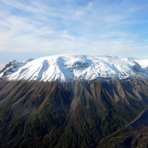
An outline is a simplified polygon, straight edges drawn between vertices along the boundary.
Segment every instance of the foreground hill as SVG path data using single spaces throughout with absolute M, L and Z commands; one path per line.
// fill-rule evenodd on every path
M 147 109 L 138 117 L 137 117 L 135 121 L 130 124 L 126 127 L 123 128 L 112 134 L 107 136 L 108 137 L 102 138 L 99 142 L 98 147 L 101 148 L 109 147 L 124 148 L 147 148 L 148 146 L 148 132 L 147 134 L 148 128 L 148 109 Z
M 116 57 L 98 57 L 98 63 L 100 66 L 94 64 L 93 60 L 88 62 L 88 57 L 83 59 L 83 65 L 79 58 L 79 62 L 75 66 L 72 64 L 73 70 L 61 68 L 63 64 L 70 61 L 66 60 L 62 63 L 64 56 L 56 69 L 50 70 L 56 66 L 54 65 L 51 67 L 43 64 L 35 63 L 35 60 L 30 60 L 23 62 L 11 62 L 1 71 L 0 88 L 0 147 L 3 148 L 14 147 L 21 148 L 74 148 L 129 148 L 138 148 L 147 146 L 147 131 L 148 127 L 147 122 L 148 94 L 148 83 L 146 66 L 144 67 L 136 62 L 132 62 L 128 59 L 120 60 Z M 97 74 L 100 69 L 104 69 L 104 75 L 100 72 L 101 77 L 96 76 L 93 79 L 92 74 Z M 56 80 L 49 78 L 50 73 L 57 75 Z M 73 79 L 69 79 L 71 75 L 68 74 L 73 72 Z M 60 66 L 60 74 L 57 74 L 57 70 Z M 39 59 L 44 63 L 46 58 Z M 100 60 L 102 58 L 103 63 L 101 68 Z M 59 56 L 58 56 L 54 58 L 59 60 Z M 30 74 L 33 69 L 35 73 Z M 84 71 L 87 72 L 84 76 Z M 62 72 L 63 77 L 60 77 Z M 111 69 L 108 69 L 109 65 Z M 124 75 L 122 75 L 124 69 Z

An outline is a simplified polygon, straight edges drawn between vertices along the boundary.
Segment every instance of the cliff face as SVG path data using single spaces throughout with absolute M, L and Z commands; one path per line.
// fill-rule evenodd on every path
M 123 80 L 115 79 L 107 79 L 100 81 L 96 80 L 90 81 L 75 81 L 67 83 L 58 83 L 58 81 L 53 82 L 21 81 L 12 81 L 0 80 L 0 147 L 40 147 L 52 147 L 56 148 L 60 147 L 64 148 L 71 147 L 81 147 L 90 148 L 102 146 L 103 147 L 106 137 L 111 135 L 122 129 L 132 122 L 138 115 L 148 107 L 148 79 L 140 79 L 132 78 Z

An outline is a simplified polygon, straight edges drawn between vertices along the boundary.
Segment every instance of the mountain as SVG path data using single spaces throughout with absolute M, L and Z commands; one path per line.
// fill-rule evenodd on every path
M 147 60 L 140 60 L 129 58 L 119 59 L 118 57 L 106 56 L 69 55 L 57 55 L 36 59 L 29 59 L 26 61 L 21 62 L 13 61 L 7 64 L 0 72 L 0 147 L 5 148 L 9 147 L 16 148 L 49 148 L 108 148 L 133 148 L 148 147 L 147 139 L 148 119 L 147 113 L 148 105 L 148 73 L 147 69 L 148 65 Z
M 26 61 L 21 62 L 13 61 L 6 65 L 0 72 L 0 76 L 8 78 L 8 80 L 25 80 L 50 81 L 54 81 L 58 79 L 61 82 L 67 82 L 75 80 L 91 80 L 103 78 L 111 78 L 115 77 L 121 79 L 123 79 L 128 78 L 132 76 L 139 77 L 144 77 L 148 78 L 148 74 L 146 65 L 148 65 L 148 60 L 142 61 L 143 60 L 135 61 L 131 60 L 131 58 L 119 59 L 118 57 L 106 56 L 96 56 L 76 55 L 55 55 L 57 56 L 52 56 L 35 59 L 29 59 Z

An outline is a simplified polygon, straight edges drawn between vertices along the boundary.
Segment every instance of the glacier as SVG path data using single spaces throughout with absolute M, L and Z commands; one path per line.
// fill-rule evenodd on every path
M 148 78 L 148 60 L 140 60 L 128 58 L 119 58 L 115 56 L 85 55 L 63 54 L 61 55 L 56 55 L 39 58 L 33 59 L 29 59 L 25 61 L 20 62 L 16 61 L 15 60 L 6 65 L 0 72 L 0 78 L 3 79 L 13 80 L 44 81 L 55 81 L 57 80 L 61 82 L 67 82 L 75 80 L 90 80 L 107 78 L 111 79 L 112 78 L 124 79 L 132 77 L 144 77 Z

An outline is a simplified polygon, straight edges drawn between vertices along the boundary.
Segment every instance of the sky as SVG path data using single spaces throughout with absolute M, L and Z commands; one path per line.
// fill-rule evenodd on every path
M 111 55 L 121 57 L 134 57 L 140 59 L 148 59 L 148 0 L 75 0 L 0 0 L 0 66 L 1 68 L 7 63 L 13 60 L 23 61 L 29 58 L 35 58 L 57 54 L 66 54 L 71 53 L 80 54 L 103 55 Z

